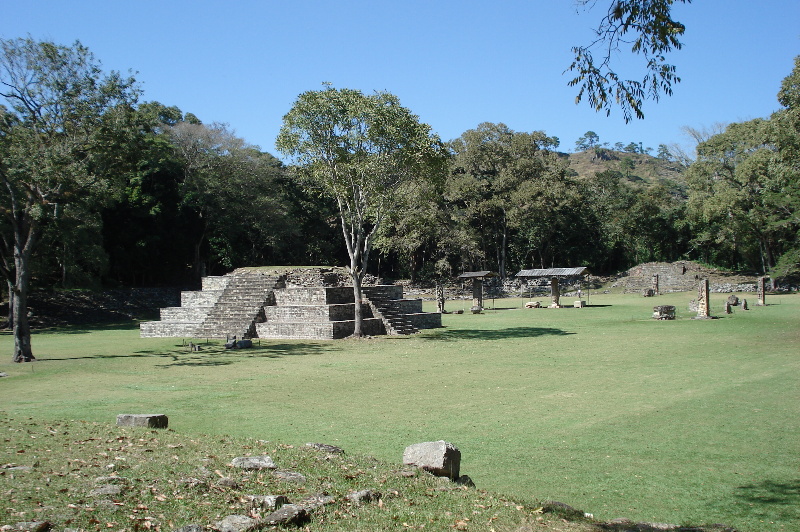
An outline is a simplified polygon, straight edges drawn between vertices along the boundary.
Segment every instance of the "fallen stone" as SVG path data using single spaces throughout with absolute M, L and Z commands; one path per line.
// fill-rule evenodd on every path
M 276 511 L 263 518 L 259 523 L 268 526 L 291 525 L 300 526 L 306 523 L 310 520 L 309 515 L 306 509 L 298 505 L 286 504 Z
M 325 505 L 335 503 L 335 498 L 331 496 L 327 495 L 323 493 L 319 493 L 308 497 L 296 504 L 310 512 L 320 508 Z
M 218 487 L 230 489 L 236 489 L 239 487 L 239 483 L 235 480 L 229 477 L 222 477 L 214 484 Z
M 229 515 L 214 524 L 212 527 L 220 532 L 247 532 L 256 529 L 258 523 L 257 520 L 244 515 Z
M 168 417 L 163 414 L 118 414 L 116 421 L 116 425 L 119 426 L 136 427 L 159 428 L 168 428 Z
M 36 532 L 46 532 L 50 530 L 53 526 L 50 522 L 46 521 L 35 521 L 33 522 L 24 522 L 16 523 L 16 529 L 21 531 Z
M 272 512 L 289 503 L 289 499 L 282 495 L 245 495 L 244 498 L 250 503 L 250 507 L 254 509 L 260 509 Z
M 286 482 L 301 483 L 306 483 L 306 477 L 302 474 L 297 472 L 289 471 L 275 471 L 274 476 L 278 479 Z
M 248 470 L 273 469 L 277 469 L 277 467 L 269 456 L 264 455 L 262 456 L 239 457 L 232 459 L 232 466 L 235 467 Z
M 336 446 L 326 444 L 318 443 L 306 443 L 306 446 L 314 449 L 333 454 L 344 454 L 344 450 Z
M 525 303 L 525 308 L 541 308 L 541 303 L 538 301 L 533 301 Z
M 380 492 L 378 492 L 368 489 L 354 492 L 348 493 L 346 498 L 352 502 L 357 504 L 361 504 L 379 500 L 382 496 Z
M 459 477 L 461 453 L 457 447 L 450 443 L 441 440 L 433 442 L 425 442 L 411 445 L 406 448 L 403 455 L 403 465 L 414 465 L 437 476 L 455 479 Z
M 10 376 L 8 374 L 4 372 L 0 372 L 0 378 L 6 377 Z
M 737 296 L 733 294 L 732 294 L 727 298 L 727 302 L 732 306 L 736 306 L 739 304 L 739 300 Z
M 664 320 L 674 320 L 675 318 L 676 307 L 671 305 L 661 305 L 653 307 L 653 319 Z

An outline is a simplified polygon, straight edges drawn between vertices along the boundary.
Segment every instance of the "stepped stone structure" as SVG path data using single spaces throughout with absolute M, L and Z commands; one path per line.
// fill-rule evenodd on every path
M 207 277 L 202 280 L 202 291 L 181 293 L 181 307 L 161 308 L 159 321 L 147 322 L 140 324 L 140 336 L 145 337 L 227 338 L 337 339 L 353 335 L 355 304 L 352 286 L 346 286 L 346 276 L 329 268 L 304 268 L 284 271 L 267 271 L 256 269 L 240 269 L 223 276 Z M 402 286 L 374 284 L 362 286 L 362 331 L 368 335 L 409 335 L 422 329 L 441 327 L 441 313 L 423 313 L 421 299 L 404 299 Z
M 686 292 L 695 290 L 699 281 L 713 277 L 715 281 L 709 285 L 710 292 L 720 292 L 724 293 L 733 292 L 756 291 L 756 280 L 752 277 L 709 269 L 697 263 L 690 261 L 681 261 L 673 263 L 654 262 L 640 264 L 628 270 L 623 276 L 613 283 L 613 287 L 623 288 L 625 293 L 643 293 L 652 291 L 653 295 L 657 295 L 672 292 Z

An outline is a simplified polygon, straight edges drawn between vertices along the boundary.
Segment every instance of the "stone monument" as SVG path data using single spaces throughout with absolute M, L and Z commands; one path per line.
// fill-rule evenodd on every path
M 707 319 L 711 317 L 710 312 L 709 289 L 709 283 L 708 279 L 704 279 L 699 282 L 697 305 L 697 315 L 695 319 Z
M 759 277 L 757 283 L 757 301 L 756 306 L 766 306 L 765 297 L 765 277 Z
M 560 298 L 559 281 L 557 277 L 551 277 L 551 299 L 552 301 L 548 308 L 560 308 L 560 303 L 559 305 Z

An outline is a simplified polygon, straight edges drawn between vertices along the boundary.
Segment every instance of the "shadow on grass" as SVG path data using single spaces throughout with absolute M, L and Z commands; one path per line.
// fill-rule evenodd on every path
M 756 484 L 752 484 L 738 487 L 735 496 L 743 501 L 755 506 L 784 506 L 793 508 L 800 512 L 800 479 L 783 482 L 778 482 L 767 480 Z
M 190 351 L 188 347 L 179 347 L 169 350 L 144 350 L 135 352 L 131 354 L 104 354 L 48 359 L 43 357 L 38 361 L 45 362 L 76 360 L 126 358 L 161 358 L 163 362 L 157 363 L 156 367 L 164 368 L 177 367 L 213 367 L 230 365 L 247 358 L 266 358 L 275 359 L 290 356 L 309 356 L 331 351 L 331 347 L 320 344 L 308 343 L 286 343 L 260 346 L 245 349 L 229 350 L 220 345 L 200 345 L 200 351 Z
M 98 323 L 79 325 L 68 325 L 56 327 L 32 328 L 32 335 L 65 334 L 88 334 L 93 332 L 115 330 L 139 330 L 139 321 L 114 321 L 116 322 Z
M 517 338 L 531 338 L 543 336 L 563 336 L 570 335 L 575 333 L 565 331 L 561 329 L 541 327 L 513 327 L 511 328 L 493 330 L 473 329 L 464 329 L 446 330 L 436 329 L 434 333 L 424 336 L 424 340 L 433 341 L 478 340 L 499 340 Z

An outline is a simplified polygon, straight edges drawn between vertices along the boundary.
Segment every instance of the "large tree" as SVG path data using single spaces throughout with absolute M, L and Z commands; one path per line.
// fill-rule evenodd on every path
M 672 86 L 681 81 L 674 66 L 667 62 L 666 53 L 683 48 L 680 39 L 685 30 L 684 25 L 673 19 L 672 8 L 675 3 L 690 3 L 692 0 L 612 0 L 605 15 L 595 31 L 597 37 L 589 45 L 573 47 L 574 61 L 567 70 L 574 75 L 568 84 L 580 88 L 575 102 L 579 102 L 585 97 L 596 111 L 605 111 L 607 116 L 616 105 L 622 110 L 624 121 L 629 122 L 633 117 L 644 118 L 643 101 L 649 99 L 658 101 L 661 95 L 672 95 Z M 622 45 L 630 45 L 631 53 L 642 56 L 644 73 L 641 79 L 627 79 L 616 71 L 611 63 Z M 580 5 L 594 6 L 598 0 L 577 0 Z
M 292 226 L 285 217 L 285 210 L 280 200 L 280 188 L 277 181 L 282 171 L 281 162 L 238 137 L 224 124 L 214 123 L 208 126 L 197 122 L 182 121 L 168 128 L 168 136 L 183 167 L 184 177 L 180 185 L 181 208 L 190 212 L 195 222 L 193 269 L 197 280 L 207 272 L 209 262 L 228 268 L 244 265 L 242 258 L 247 257 L 256 262 L 264 258 L 260 251 L 277 244 L 277 236 L 292 234 Z
M 697 146 L 697 159 L 687 170 L 687 181 L 690 187 L 690 210 L 697 227 L 695 242 L 710 258 L 728 266 L 735 267 L 744 262 L 746 266 L 765 272 L 772 270 L 780 263 L 780 276 L 797 271 L 800 247 L 797 243 L 800 226 L 800 100 L 797 96 L 800 84 L 800 58 L 796 58 L 794 71 L 784 81 L 777 98 L 785 108 L 774 113 L 770 118 L 732 124 L 722 133 L 715 135 Z
M 367 267 L 376 232 L 397 203 L 398 196 L 411 181 L 437 175 L 443 167 L 445 152 L 440 141 L 418 117 L 401 105 L 397 97 L 387 92 L 377 92 L 368 96 L 357 90 L 328 88 L 302 93 L 285 117 L 276 145 L 282 153 L 292 158 L 303 181 L 308 187 L 336 201 L 343 234 L 350 262 L 349 271 L 353 284 L 355 303 L 355 337 L 362 337 L 361 286 Z
M 124 130 L 131 113 L 130 105 L 138 95 L 132 77 L 124 78 L 117 73 L 103 74 L 99 64 L 89 50 L 78 42 L 69 47 L 29 38 L 0 40 L 0 95 L 7 106 L 3 111 L 1 143 L 0 183 L 4 190 L 0 198 L 0 212 L 5 218 L 0 250 L 4 273 L 10 284 L 11 315 L 14 333 L 13 361 L 33 361 L 27 304 L 31 275 L 31 261 L 44 227 L 55 220 L 66 210 L 104 199 L 110 195 L 111 179 L 117 163 L 109 147 L 119 142 L 118 131 Z
M 512 233 L 525 225 L 530 228 L 532 218 L 544 219 L 552 214 L 563 197 L 554 198 L 556 183 L 562 183 L 566 168 L 553 151 L 559 144 L 559 140 L 540 131 L 531 133 L 515 132 L 504 124 L 482 123 L 477 128 L 469 130 L 449 144 L 454 155 L 452 174 L 449 179 L 447 193 L 456 213 L 461 214 L 481 240 L 484 257 L 496 256 L 496 265 L 501 278 L 506 279 L 507 254 Z

